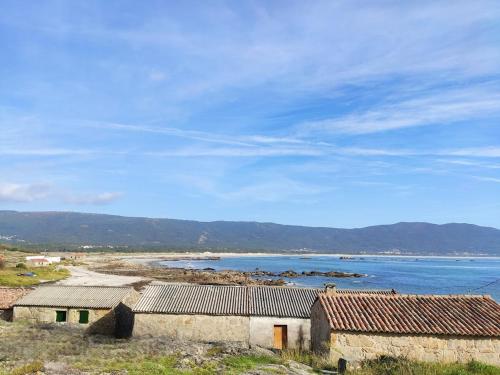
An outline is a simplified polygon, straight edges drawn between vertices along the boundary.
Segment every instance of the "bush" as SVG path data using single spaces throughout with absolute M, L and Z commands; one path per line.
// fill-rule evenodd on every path
M 16 263 L 16 268 L 22 269 L 26 269 L 27 267 L 25 263 L 18 263 L 17 265 Z

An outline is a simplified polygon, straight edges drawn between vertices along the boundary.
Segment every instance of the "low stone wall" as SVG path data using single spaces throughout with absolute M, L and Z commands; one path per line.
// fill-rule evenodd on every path
M 310 319 L 285 318 L 269 317 L 250 317 L 250 344 L 267 348 L 273 348 L 274 342 L 274 325 L 286 325 L 287 327 L 288 348 L 310 350 Z
M 83 329 L 88 333 L 94 333 L 110 335 L 114 335 L 115 331 L 115 316 L 114 311 L 107 309 L 85 309 L 65 308 L 37 307 L 15 306 L 14 309 L 14 320 L 28 320 L 33 322 L 46 323 L 56 323 L 56 311 L 67 311 L 67 322 L 56 324 L 66 324 Z M 82 310 L 89 311 L 89 324 L 79 324 L 79 311 Z
M 242 316 L 220 316 L 198 315 L 181 315 L 157 314 L 135 313 L 134 323 L 133 336 L 165 336 L 183 340 L 211 342 L 223 341 L 240 342 L 248 345 L 249 339 L 249 318 Z
M 482 338 L 470 338 L 446 336 L 406 335 L 380 334 L 368 334 L 336 332 L 331 334 L 330 349 L 330 356 L 335 361 L 341 357 L 351 361 L 357 361 L 376 358 L 381 355 L 403 356 L 413 360 L 439 362 L 466 362 L 473 359 L 495 365 L 500 365 L 500 339 Z

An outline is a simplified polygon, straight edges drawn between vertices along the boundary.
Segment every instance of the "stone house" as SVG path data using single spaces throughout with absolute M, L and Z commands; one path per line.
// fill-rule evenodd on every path
M 255 286 L 223 286 L 176 284 L 154 284 L 148 286 L 133 310 L 135 314 L 134 336 L 150 335 L 157 336 L 168 336 L 184 340 L 217 342 L 222 341 L 238 342 L 244 345 L 256 345 L 269 348 L 283 349 L 287 347 L 294 348 L 310 348 L 310 309 L 319 292 L 317 289 Z
M 328 353 L 333 362 L 343 358 L 349 361 L 356 362 L 366 359 L 372 359 L 382 355 L 401 356 L 420 361 L 463 362 L 473 359 L 490 364 L 500 365 L 500 306 L 490 296 L 469 296 L 399 295 L 352 294 L 340 293 L 333 290 L 319 295 L 312 308 L 311 317 L 311 327 L 312 347 L 315 352 Z
M 29 267 L 42 267 L 50 265 L 50 261 L 44 257 L 27 257 L 27 263 Z
M 16 301 L 33 290 L 29 288 L 18 288 L 0 287 L 0 319 L 8 321 L 12 320 L 13 308 Z
M 84 286 L 73 286 L 51 285 L 37 288 L 14 303 L 13 320 L 28 320 L 41 323 L 65 324 L 81 329 L 90 334 L 94 333 L 112 335 L 119 337 L 127 337 L 131 335 L 133 324 L 133 314 L 131 308 L 139 298 L 139 293 L 130 287 Z
M 246 345 L 277 349 L 293 348 L 302 349 L 310 349 L 311 308 L 321 290 L 308 288 L 257 286 L 230 286 L 175 284 L 152 284 L 147 287 L 133 310 L 135 315 L 134 335 L 168 336 L 183 340 L 204 341 L 227 341 L 236 342 Z M 375 293 L 395 293 L 392 291 L 376 291 Z M 350 292 L 342 289 L 341 293 Z

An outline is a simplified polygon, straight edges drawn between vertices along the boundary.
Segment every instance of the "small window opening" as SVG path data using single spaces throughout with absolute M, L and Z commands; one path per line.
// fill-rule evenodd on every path
M 67 315 L 66 311 L 56 311 L 56 322 L 66 322 L 67 320 Z
M 89 321 L 89 311 L 87 310 L 83 310 L 79 311 L 79 323 L 82 324 L 87 324 Z

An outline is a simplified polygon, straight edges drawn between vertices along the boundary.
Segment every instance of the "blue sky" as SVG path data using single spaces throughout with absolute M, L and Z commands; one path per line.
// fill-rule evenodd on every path
M 142 1 L 2 1 L 0 16 L 0 208 L 20 210 L 64 210 L 203 220 L 244 220 L 320 226 L 354 227 L 402 221 L 465 222 L 500 227 L 500 3 L 496 1 L 275 1 Z

